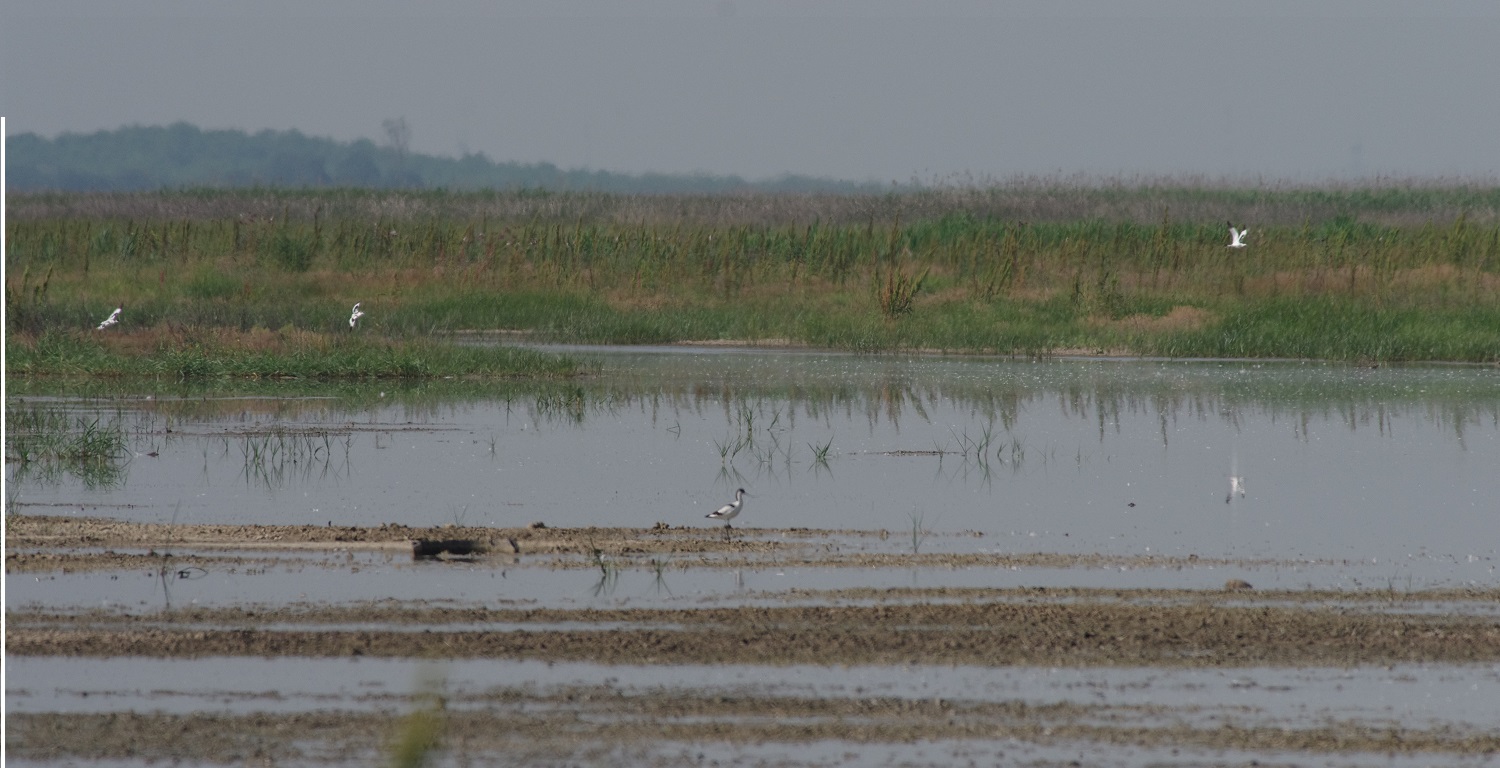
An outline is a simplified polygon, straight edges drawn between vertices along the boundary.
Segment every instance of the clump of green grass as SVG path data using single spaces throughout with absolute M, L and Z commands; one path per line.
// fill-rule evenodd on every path
M 464 346 L 437 339 L 397 340 L 363 336 L 256 330 L 246 333 L 202 328 L 121 334 L 49 332 L 36 336 L 12 336 L 8 347 L 7 374 L 25 376 L 64 376 L 68 375 L 145 376 L 186 381 L 223 378 L 258 379 L 321 379 L 473 377 L 569 377 L 587 370 L 579 362 L 563 356 L 526 349 L 502 346 Z
M 130 457 L 125 426 L 118 419 L 106 421 L 100 416 L 72 414 L 62 409 L 31 405 L 7 406 L 6 460 L 16 462 L 18 479 L 34 474 L 53 481 L 63 473 L 72 474 L 91 488 L 110 487 L 120 481 Z
M 827 441 L 821 444 L 809 443 L 809 447 L 813 454 L 813 464 L 815 467 L 828 468 L 828 459 L 833 439 L 831 436 Z
M 242 283 L 234 275 L 215 265 L 204 264 L 192 275 L 183 287 L 183 293 L 190 299 L 209 301 L 226 301 L 234 298 L 242 291 Z
M 970 436 L 966 427 L 961 434 L 953 433 L 958 444 L 957 451 L 965 461 L 974 461 L 980 463 L 987 463 L 990 447 L 994 440 L 993 429 L 993 424 L 985 424 L 979 435 L 974 437 Z
M 728 464 L 747 446 L 741 434 L 732 433 L 722 441 L 715 439 L 714 444 L 716 450 L 721 459 L 721 463 Z
M 342 446 L 345 465 L 352 445 L 352 435 L 345 434 L 337 441 L 333 433 L 326 431 L 300 431 L 277 428 L 269 432 L 241 435 L 239 447 L 243 462 L 242 476 L 247 483 L 254 482 L 269 489 L 282 488 L 290 477 L 300 476 L 305 479 L 316 473 L 326 475 L 333 466 L 333 454 L 336 447 Z

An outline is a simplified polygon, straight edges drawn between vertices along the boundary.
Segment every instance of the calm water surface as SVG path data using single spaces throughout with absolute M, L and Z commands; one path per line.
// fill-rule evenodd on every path
M 109 399 L 48 399 L 50 404 L 126 423 L 135 456 L 105 480 L 7 467 L 10 500 L 23 512 L 81 512 L 135 520 L 216 523 L 378 525 L 383 523 L 586 526 L 714 525 L 702 517 L 743 486 L 751 495 L 736 527 L 911 530 L 914 520 L 937 532 L 975 532 L 963 546 L 1006 552 L 1082 552 L 1441 564 L 1458 580 L 1493 578 L 1500 513 L 1500 377 L 1493 369 L 1445 366 L 1360 368 L 1327 364 L 1084 360 L 1024 361 L 789 352 L 576 348 L 572 352 L 604 361 L 604 374 L 564 385 L 402 388 L 388 384 L 311 396 L 233 396 L 160 386 Z M 1243 476 L 1245 495 L 1230 497 L 1230 475 Z
M 1259 588 L 1415 589 L 1500 583 L 1500 374 L 1489 368 L 1434 366 L 1363 368 L 1328 364 L 942 358 L 704 349 L 569 348 L 603 363 L 602 374 L 575 382 L 235 386 L 234 390 L 133 385 L 129 392 L 11 391 L 8 410 L 54 410 L 124 428 L 131 457 L 93 468 L 6 464 L 8 501 L 19 514 L 79 514 L 151 522 L 344 525 L 647 526 L 718 526 L 702 517 L 742 487 L 752 494 L 735 527 L 751 537 L 794 526 L 827 530 L 832 552 L 910 552 L 913 526 L 929 531 L 921 552 L 1199 556 L 1219 563 L 1187 567 L 927 568 L 753 567 L 650 570 L 632 561 L 602 591 L 598 570 L 526 566 L 521 558 L 433 564 L 381 552 L 279 553 L 274 565 L 216 569 L 175 581 L 150 572 L 26 573 L 7 579 L 10 607 L 170 615 L 181 606 L 336 604 L 380 599 L 460 606 L 723 605 L 827 600 L 811 590 L 868 587 L 1121 586 L 1216 589 L 1228 578 L 1248 578 Z M 640 667 L 474 660 L 441 664 L 452 707 L 489 707 L 489 694 L 515 684 L 543 689 L 603 681 L 631 692 L 669 683 L 686 691 L 832 697 L 898 696 L 1171 706 L 1142 724 L 1241 722 L 1289 729 L 1326 721 L 1481 729 L 1495 720 L 1496 667 L 1446 665 L 1340 669 L 882 668 Z M 404 710 L 429 668 L 418 660 L 21 658 L 7 665 L 6 695 L 14 712 Z M 945 743 L 772 745 L 664 744 L 621 760 L 776 762 L 891 764 L 1071 760 L 1121 765 L 1304 760 L 1308 754 L 1129 748 L 1031 744 L 979 741 Z M 1494 615 L 1494 606 L 1459 603 L 1396 603 L 1383 609 Z M 1425 758 L 1369 754 L 1370 765 L 1421 765 Z M 1245 495 L 1230 495 L 1230 475 L 1243 476 Z M 890 530 L 888 539 L 836 532 Z

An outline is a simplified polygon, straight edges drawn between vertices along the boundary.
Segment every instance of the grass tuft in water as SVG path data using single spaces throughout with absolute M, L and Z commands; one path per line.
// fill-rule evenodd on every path
M 918 554 L 921 546 L 931 534 L 931 529 L 926 526 L 926 511 L 914 508 L 908 514 L 911 525 L 911 551 L 913 555 Z
M 820 445 L 809 442 L 809 447 L 813 454 L 813 465 L 828 469 L 828 459 L 833 439 L 831 436 L 827 441 Z
M 16 462 L 17 480 L 33 475 L 53 483 L 66 473 L 78 478 L 89 488 L 109 488 L 123 480 L 125 467 L 131 458 L 125 426 L 119 419 L 103 420 L 101 416 L 73 414 L 61 409 L 22 404 L 6 408 L 5 458 L 7 462 Z
M 343 465 L 347 467 L 353 436 L 345 433 L 338 441 L 333 433 L 326 431 L 309 432 L 277 428 L 265 433 L 247 434 L 240 436 L 239 448 L 243 461 L 242 477 L 248 485 L 253 484 L 272 490 L 284 487 L 289 479 L 298 478 L 305 480 L 315 477 L 326 478 L 337 473 L 334 455 L 335 446 L 343 446 Z

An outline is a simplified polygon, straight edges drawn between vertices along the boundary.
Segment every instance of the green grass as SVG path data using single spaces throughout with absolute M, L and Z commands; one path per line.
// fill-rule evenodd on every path
M 48 482 L 54 482 L 66 473 L 80 479 L 87 488 L 111 487 L 120 480 L 130 457 L 125 427 L 119 418 L 107 420 L 97 415 L 79 415 L 61 409 L 7 402 L 5 460 L 16 464 L 17 480 L 36 475 Z
M 464 346 L 421 339 L 401 341 L 352 336 L 334 337 L 303 333 L 281 334 L 275 333 L 229 334 L 198 331 L 155 334 L 127 339 L 136 345 L 127 347 L 106 333 L 46 332 L 38 336 L 12 336 L 7 349 L 7 376 L 140 376 L 171 380 L 238 379 L 291 379 L 426 378 L 468 376 L 491 377 L 568 377 L 584 372 L 585 368 L 570 358 L 529 350 L 509 347 Z
M 1238 357 L 1270 357 L 1375 361 L 1495 361 L 1500 354 L 1500 307 L 1469 307 L 1433 308 L 1373 306 L 1342 297 L 1303 297 L 1273 299 L 1228 308 L 1221 322 L 1201 330 L 1134 340 L 1134 346 L 1148 354 L 1167 356 Z
M 1316 357 L 1334 359 L 1496 361 L 1500 286 L 1500 190 L 1476 186 L 1395 185 L 1367 188 L 1212 188 L 1149 182 L 1088 187 L 1033 182 L 986 189 L 945 189 L 863 196 L 634 196 L 587 194 L 192 191 L 129 195 L 27 196 L 12 201 L 6 286 L 12 343 L 33 339 L 48 352 L 22 355 L 20 371 L 37 373 L 89 368 L 162 376 L 431 376 L 545 371 L 541 363 L 452 348 L 440 341 L 453 330 L 525 330 L 544 340 L 632 344 L 718 339 L 789 340 L 821 347 L 872 351 L 904 349 L 1040 354 L 1062 350 L 1184 356 Z M 231 330 L 248 337 L 273 329 L 322 333 L 327 347 L 266 353 L 185 347 L 161 351 L 139 363 L 57 340 L 90 328 L 121 301 L 128 309 L 117 336 L 182 328 Z M 1226 218 L 1251 227 L 1248 249 L 1227 249 Z M 368 314 L 356 334 L 347 332 L 348 310 L 358 300 Z

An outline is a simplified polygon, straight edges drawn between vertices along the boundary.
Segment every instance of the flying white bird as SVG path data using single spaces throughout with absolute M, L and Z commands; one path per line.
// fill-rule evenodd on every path
M 1227 247 L 1234 248 L 1242 248 L 1247 246 L 1243 239 L 1248 235 L 1248 228 L 1238 230 L 1233 226 L 1232 222 L 1228 223 L 1231 238 L 1231 242 Z
M 730 527 L 729 522 L 737 516 L 743 509 L 743 498 L 746 492 L 742 487 L 735 492 L 735 501 L 725 505 L 706 515 L 706 518 L 720 520 L 726 521 L 726 529 Z
M 353 307 L 352 313 L 349 320 L 349 325 L 351 329 L 355 328 L 359 319 L 365 314 L 360 309 L 361 303 L 356 303 Z
M 123 304 L 120 304 L 111 314 L 111 315 L 97 326 L 96 330 L 103 330 L 115 325 L 119 322 L 119 317 L 123 309 Z

